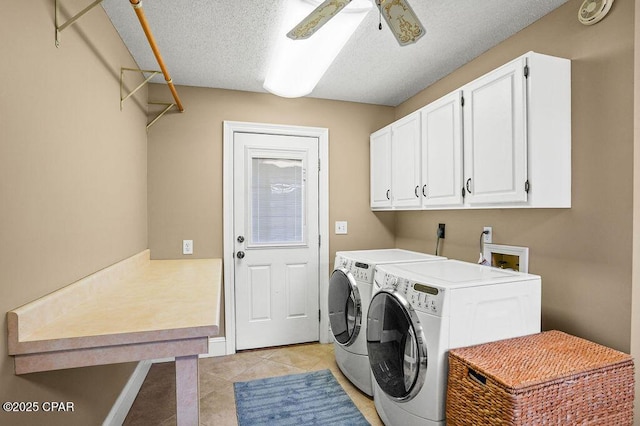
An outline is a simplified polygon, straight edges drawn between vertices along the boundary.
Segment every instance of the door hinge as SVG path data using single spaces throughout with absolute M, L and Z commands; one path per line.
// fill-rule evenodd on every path
M 464 107 L 465 99 L 464 101 L 464 96 L 461 96 L 461 107 Z
M 321 247 L 321 235 L 319 235 L 318 238 L 319 238 L 318 242 L 318 246 Z
M 529 74 L 529 66 L 527 65 L 525 65 L 524 70 L 524 74 L 525 78 L 528 78 Z
M 318 313 L 318 320 L 321 321 L 321 310 L 319 310 Z
M 464 198 L 466 194 L 465 189 L 466 188 L 462 187 L 461 192 L 463 198 Z
M 525 192 L 528 193 L 530 189 L 530 184 L 528 180 L 526 180 L 525 183 Z
M 318 159 L 318 172 L 322 171 L 321 170 L 321 161 L 322 160 Z

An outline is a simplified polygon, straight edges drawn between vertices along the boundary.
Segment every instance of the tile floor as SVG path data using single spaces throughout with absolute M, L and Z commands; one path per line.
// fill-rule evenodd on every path
M 324 369 L 330 369 L 338 381 L 372 426 L 382 425 L 374 406 L 373 400 L 350 383 L 339 369 L 335 361 L 332 344 L 310 343 L 306 344 L 246 351 L 233 355 L 221 357 L 203 358 L 199 359 L 200 389 L 200 426 L 237 426 L 233 382 L 257 379 Z M 153 364 L 137 397 L 123 425 L 157 425 L 162 426 L 175 425 L 175 364 L 171 362 Z

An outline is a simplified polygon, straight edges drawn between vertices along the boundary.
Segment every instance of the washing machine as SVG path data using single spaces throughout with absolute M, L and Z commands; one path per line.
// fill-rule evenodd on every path
M 374 403 L 380 417 L 386 425 L 445 425 L 445 402 L 448 367 L 448 349 L 462 347 L 540 332 L 541 302 L 541 280 L 539 276 L 454 260 L 395 265 L 380 265 L 376 269 L 372 298 L 367 315 L 367 350 L 373 378 Z
M 345 376 L 356 386 L 365 393 L 372 396 L 372 385 L 366 343 L 366 316 L 369 304 L 375 267 L 382 264 L 398 264 L 404 262 L 429 261 L 443 260 L 447 258 L 401 249 L 379 249 L 377 250 L 343 251 L 336 253 L 334 269 L 330 279 L 328 295 L 329 316 L 332 333 L 334 337 L 334 351 L 337 364 Z

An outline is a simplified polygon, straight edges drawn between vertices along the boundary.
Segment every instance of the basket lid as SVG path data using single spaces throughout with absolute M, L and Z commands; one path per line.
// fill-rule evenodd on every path
M 559 379 L 581 375 L 587 372 L 624 363 L 632 363 L 631 355 L 555 330 L 541 333 L 451 350 L 449 355 L 459 358 L 468 365 L 510 389 L 519 389 Z

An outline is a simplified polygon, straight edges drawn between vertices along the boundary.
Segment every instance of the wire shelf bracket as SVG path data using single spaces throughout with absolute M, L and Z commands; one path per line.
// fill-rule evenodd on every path
M 60 47 L 60 33 L 67 28 L 73 24 L 79 19 L 94 8 L 103 2 L 103 0 L 97 0 L 92 3 L 84 9 L 63 23 L 59 24 L 60 21 L 58 4 L 60 0 L 55 0 L 55 25 L 56 29 L 55 36 L 55 43 L 56 47 Z
M 153 79 L 157 75 L 162 73 L 162 71 L 152 70 L 146 70 L 122 67 L 120 77 L 120 109 L 122 112 L 124 102 L 132 96 Z M 134 72 L 141 73 L 145 79 L 134 89 L 127 93 L 124 82 L 126 72 Z M 147 130 L 174 106 L 176 106 L 176 103 L 156 102 L 146 102 L 150 105 L 162 105 L 166 108 L 158 114 L 153 120 L 146 125 Z
M 150 29 L 149 28 L 140 0 L 130 0 L 130 1 L 145 33 L 162 71 L 152 70 L 145 70 L 129 68 L 121 68 L 120 82 L 120 108 L 122 112 L 124 101 L 132 96 L 157 75 L 162 73 L 168 86 L 175 100 L 175 103 L 166 103 L 148 102 L 149 105 L 164 105 L 165 109 L 150 122 L 146 126 L 147 130 L 160 118 L 175 106 L 180 112 L 184 111 L 176 90 L 165 66 Z M 65 22 L 60 25 L 59 6 L 60 0 L 54 0 L 55 16 L 55 43 L 56 47 L 60 47 L 60 33 L 80 19 L 84 15 L 102 3 L 105 0 L 96 0 Z M 144 78 L 143 82 L 127 94 L 124 85 L 124 76 L 126 71 L 132 71 L 141 73 Z
M 157 75 L 161 73 L 161 71 L 153 70 L 145 70 L 132 68 L 128 68 L 122 67 L 120 75 L 120 109 L 122 112 L 124 101 L 132 96 L 143 87 L 152 79 Z M 125 72 L 136 72 L 141 73 L 144 78 L 146 79 L 130 92 L 126 94 L 126 89 L 124 85 L 124 80 Z M 150 74 L 147 78 L 146 74 Z
M 165 109 L 158 114 L 155 118 L 146 125 L 146 130 L 148 131 L 150 127 L 154 124 L 166 113 L 173 107 L 177 105 L 174 103 L 152 102 L 148 102 L 149 105 L 161 105 L 165 106 Z

